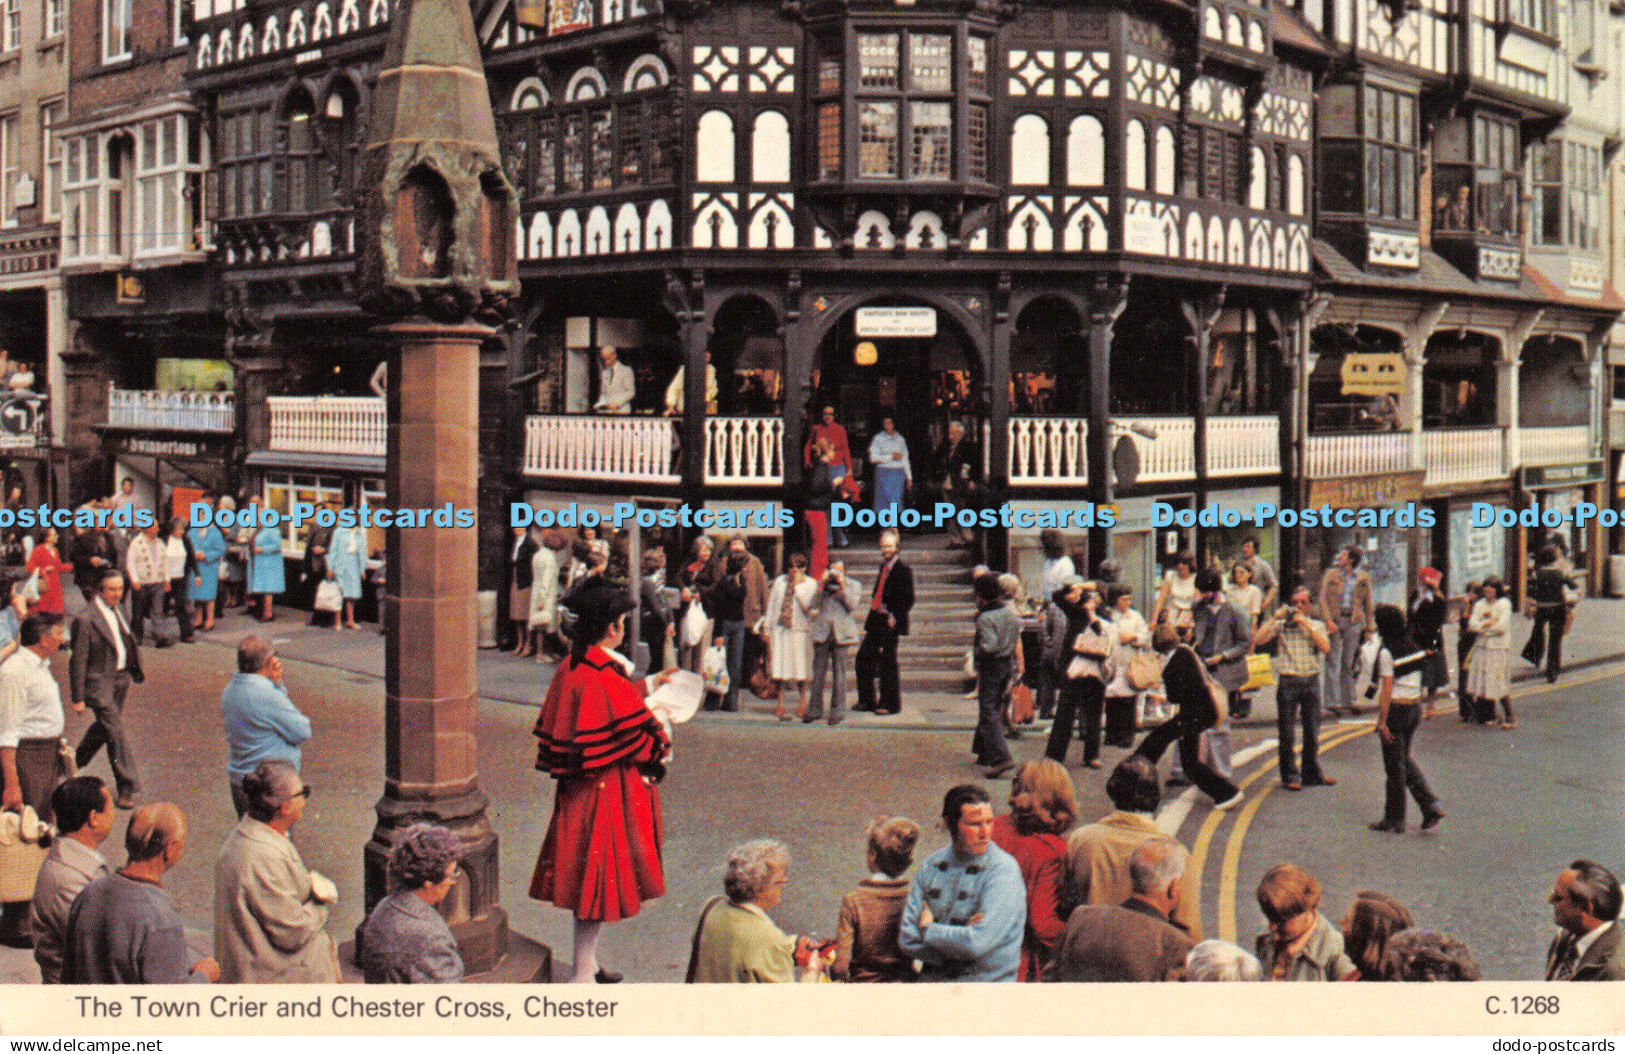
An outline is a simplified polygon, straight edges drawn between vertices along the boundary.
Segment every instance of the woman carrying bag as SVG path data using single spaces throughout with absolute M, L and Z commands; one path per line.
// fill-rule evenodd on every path
M 1084 748 L 1084 766 L 1091 768 L 1101 768 L 1099 757 L 1102 710 L 1107 673 L 1106 667 L 1112 650 L 1110 624 L 1096 615 L 1100 599 L 1096 585 L 1075 575 L 1052 598 L 1066 619 L 1066 628 L 1055 671 L 1060 686 L 1055 716 L 1045 753 L 1048 757 L 1064 765 L 1075 725 Z
M 1105 688 L 1104 710 L 1105 714 L 1104 740 L 1107 745 L 1125 748 L 1133 747 L 1136 722 L 1136 700 L 1139 694 L 1160 680 L 1160 667 L 1150 649 L 1150 633 L 1145 618 L 1132 608 L 1133 590 L 1127 585 L 1114 583 L 1105 590 L 1105 609 L 1110 619 L 1113 647 L 1111 663 L 1112 675 Z

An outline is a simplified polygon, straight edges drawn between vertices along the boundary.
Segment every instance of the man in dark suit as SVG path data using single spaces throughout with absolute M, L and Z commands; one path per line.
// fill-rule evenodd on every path
M 122 721 L 122 711 L 130 684 L 144 681 L 137 642 L 119 609 L 124 589 L 123 574 L 115 570 L 105 573 L 87 609 L 73 622 L 69 685 L 74 712 L 84 713 L 87 703 L 97 718 L 81 739 L 76 751 L 76 765 L 82 770 L 103 746 L 107 748 L 117 790 L 116 805 L 123 809 L 133 808 L 135 794 L 139 789 L 139 779 Z
M 895 715 L 900 712 L 900 693 L 897 651 L 899 638 L 909 633 L 909 613 L 915 600 L 912 570 L 898 557 L 899 537 L 897 530 L 887 529 L 881 532 L 879 543 L 882 561 L 865 619 L 864 636 L 856 657 L 858 703 L 853 710 Z M 875 686 L 877 676 L 879 681 L 879 696 L 877 705 Z
M 1066 982 L 1168 981 L 1182 965 L 1194 943 L 1190 935 L 1169 923 L 1169 915 L 1180 898 L 1188 852 L 1176 842 L 1156 837 L 1143 842 L 1133 853 L 1128 864 L 1133 893 L 1120 905 L 1084 904 L 1073 910 L 1059 943 L 1049 979 Z
M 1625 981 L 1625 941 L 1618 918 L 1625 899 L 1617 877 L 1601 864 L 1580 858 L 1559 874 L 1548 900 L 1553 906 L 1554 921 L 1562 931 L 1549 946 L 1545 979 L 1549 981 Z

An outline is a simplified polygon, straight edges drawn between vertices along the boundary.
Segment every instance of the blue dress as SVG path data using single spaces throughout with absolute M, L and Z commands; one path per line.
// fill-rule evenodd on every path
M 902 505 L 905 497 L 905 488 L 912 476 L 907 445 L 901 433 L 891 434 L 881 431 L 874 436 L 870 443 L 869 456 L 874 468 L 874 511 L 878 514 L 884 510 Z
M 327 558 L 328 568 L 333 575 L 345 599 L 354 600 L 361 596 L 365 541 L 359 529 L 341 526 L 335 528 L 331 536 Z
M 250 558 L 248 593 L 278 595 L 285 590 L 284 565 L 282 553 L 282 536 L 278 527 L 264 527 L 254 536 Z
M 223 534 L 217 526 L 211 524 L 204 527 L 193 527 L 188 530 L 188 535 L 193 547 L 197 574 L 188 584 L 190 600 L 196 602 L 211 602 L 217 599 L 221 561 L 227 548 Z

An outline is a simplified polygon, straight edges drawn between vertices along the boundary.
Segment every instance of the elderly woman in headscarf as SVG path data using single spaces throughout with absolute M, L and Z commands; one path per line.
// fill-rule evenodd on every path
M 537 765 L 558 781 L 553 814 L 532 878 L 529 895 L 574 913 L 574 983 L 615 983 L 621 975 L 598 968 L 597 949 L 603 925 L 636 915 L 642 903 L 665 893 L 661 851 L 661 812 L 658 788 L 670 742 L 660 721 L 645 703 L 645 696 L 671 678 L 669 670 L 637 683 L 630 680 L 631 663 L 616 652 L 625 636 L 625 615 L 635 605 L 625 591 L 601 580 L 587 583 L 561 602 L 576 614 L 571 652 L 555 673 L 533 733 L 540 740 Z
M 388 859 L 388 874 L 394 893 L 376 905 L 362 929 L 362 968 L 366 983 L 458 983 L 463 979 L 464 967 L 452 933 L 437 908 L 455 886 L 462 849 L 461 841 L 450 829 L 421 822 L 406 829 Z
M 725 896 L 713 897 L 701 912 L 686 978 L 688 983 L 793 983 L 796 963 L 805 960 L 811 948 L 810 940 L 784 934 L 767 914 L 767 909 L 778 906 L 788 879 L 790 855 L 783 843 L 764 839 L 739 845 L 729 852 L 724 882 Z

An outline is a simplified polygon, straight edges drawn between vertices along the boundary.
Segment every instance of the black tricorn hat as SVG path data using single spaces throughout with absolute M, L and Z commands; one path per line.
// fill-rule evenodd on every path
M 566 608 L 575 613 L 583 623 L 592 623 L 606 627 L 635 607 L 635 603 L 624 587 L 620 587 L 599 578 L 586 583 L 563 598 L 561 602 Z

